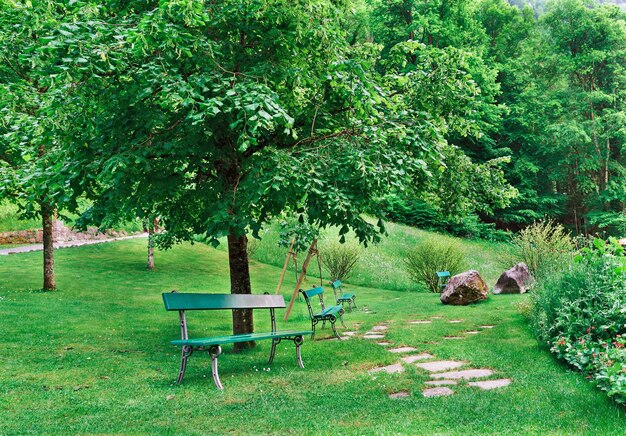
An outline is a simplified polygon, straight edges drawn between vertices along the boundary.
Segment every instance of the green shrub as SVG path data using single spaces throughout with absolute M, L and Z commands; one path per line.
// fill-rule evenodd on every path
M 331 280 L 345 280 L 349 278 L 352 272 L 354 267 L 358 261 L 361 253 L 360 247 L 354 243 L 346 243 L 342 244 L 335 242 L 323 246 L 320 250 L 323 263 L 329 274 Z
M 543 342 L 547 342 L 553 353 L 584 373 L 618 402 L 626 402 L 626 354 L 624 350 L 624 339 L 626 335 L 626 270 L 622 247 L 614 240 L 607 242 L 596 239 L 590 246 L 583 249 L 573 262 L 569 262 L 567 267 L 552 276 L 547 276 L 539 283 L 533 299 L 532 324 L 539 339 Z
M 465 255 L 460 244 L 452 240 L 441 238 L 431 238 L 422 242 L 414 248 L 406 253 L 403 260 L 409 277 L 415 282 L 424 284 L 432 292 L 439 292 L 438 280 L 436 274 L 439 271 L 449 271 L 452 276 L 462 271 L 466 266 Z
M 563 226 L 552 221 L 538 221 L 524 229 L 514 236 L 512 240 L 512 249 L 502 260 L 503 267 L 508 268 L 519 262 L 525 262 L 530 272 L 537 280 L 552 274 L 564 265 L 573 257 L 575 246 L 572 238 Z

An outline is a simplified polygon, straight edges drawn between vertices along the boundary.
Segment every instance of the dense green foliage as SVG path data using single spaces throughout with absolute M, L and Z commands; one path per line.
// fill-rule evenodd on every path
M 584 373 L 612 398 L 621 403 L 626 402 L 626 351 L 624 347 L 626 342 L 626 269 L 624 257 L 624 249 L 613 240 L 607 242 L 596 238 L 591 245 L 582 250 L 575 263 L 567 262 L 561 271 L 553 270 L 554 276 L 544 277 L 534 295 L 532 318 L 534 328 L 540 340 L 547 343 L 556 355 Z
M 408 251 L 403 259 L 408 275 L 415 281 L 423 284 L 432 292 L 440 292 L 439 284 L 439 280 L 436 274 L 438 272 L 447 271 L 453 276 L 463 271 L 467 266 L 467 262 L 465 254 L 459 243 L 451 239 L 433 237 L 421 242 L 420 244 Z

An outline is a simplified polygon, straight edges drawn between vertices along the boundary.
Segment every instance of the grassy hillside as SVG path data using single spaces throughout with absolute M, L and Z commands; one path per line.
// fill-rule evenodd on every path
M 453 239 L 460 243 L 466 257 L 469 268 L 478 270 L 489 285 L 493 286 L 501 273 L 505 269 L 500 261 L 502 254 L 509 250 L 508 244 L 476 240 L 465 240 L 425 231 L 402 225 L 387 222 L 388 235 L 378 244 L 363 248 L 360 259 L 349 282 L 355 285 L 405 291 L 427 291 L 424 287 L 411 281 L 405 270 L 403 259 L 406 252 L 426 238 Z M 288 249 L 278 245 L 279 237 L 279 225 L 272 225 L 264 232 L 253 257 L 258 261 L 283 268 Z M 331 243 L 338 240 L 337 229 L 329 229 L 322 231 L 319 245 L 322 258 L 324 257 L 324 247 Z M 316 261 L 314 260 L 308 270 L 310 276 L 315 277 L 319 275 Z M 299 264 L 305 259 L 307 253 L 300 253 Z M 293 277 L 295 273 L 291 264 L 288 275 Z M 219 247 L 220 250 L 226 250 L 225 240 Z M 330 280 L 328 272 L 324 271 L 325 279 Z

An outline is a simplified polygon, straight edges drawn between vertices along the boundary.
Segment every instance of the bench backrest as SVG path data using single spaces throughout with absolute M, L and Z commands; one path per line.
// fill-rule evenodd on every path
M 166 310 L 170 311 L 193 310 L 215 310 L 228 309 L 285 308 L 286 306 L 282 295 L 261 295 L 239 294 L 219 294 L 185 293 L 171 292 L 162 294 Z
M 332 282 L 331 281 L 331 286 L 332 286 L 336 302 L 338 301 L 338 296 L 337 291 L 341 289 L 342 285 L 342 283 L 340 280 L 336 280 Z
M 305 299 L 311 318 L 313 318 L 314 312 L 311 303 L 310 298 L 315 296 L 319 296 L 320 304 L 322 310 L 326 309 L 325 308 L 323 296 L 323 291 L 324 293 L 323 287 L 320 286 L 306 291 L 301 289 L 300 291 L 303 295 Z

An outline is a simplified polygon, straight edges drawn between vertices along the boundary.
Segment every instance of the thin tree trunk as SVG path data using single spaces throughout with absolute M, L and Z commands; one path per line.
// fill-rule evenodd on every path
M 148 246 L 147 269 L 150 270 L 154 270 L 155 266 L 154 261 L 154 239 L 153 241 L 154 234 L 154 230 L 153 226 L 149 226 L 148 229 Z
M 231 229 L 228 236 L 229 265 L 230 269 L 231 291 L 232 294 L 251 294 L 251 290 L 249 266 L 247 251 L 247 239 L 245 235 L 239 236 Z M 233 310 L 233 334 L 246 334 L 254 332 L 253 319 L 253 311 L 250 309 Z M 248 341 L 234 344 L 234 350 L 235 352 L 256 346 L 254 341 Z
M 43 288 L 44 291 L 51 291 L 56 290 L 54 270 L 54 257 L 53 234 L 54 213 L 54 209 L 47 205 L 41 204 L 41 210 L 43 233 L 43 271 L 44 275 Z

